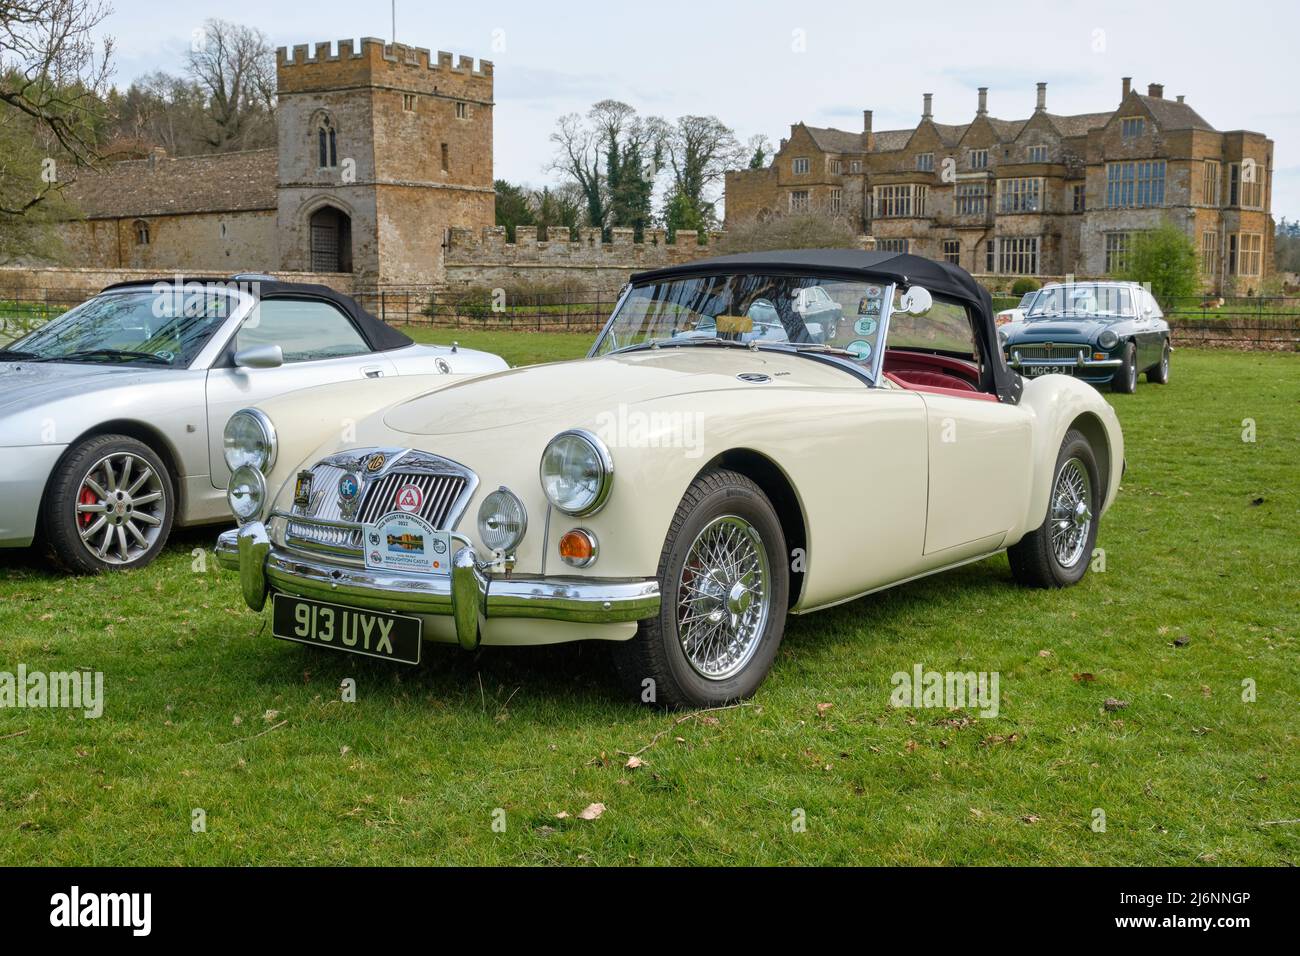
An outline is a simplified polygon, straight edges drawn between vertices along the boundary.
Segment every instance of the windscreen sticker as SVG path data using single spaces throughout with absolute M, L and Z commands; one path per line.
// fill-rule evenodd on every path
M 447 574 L 450 570 L 450 533 L 434 529 L 431 524 L 417 515 L 399 511 L 385 513 L 373 523 L 365 524 L 363 528 L 366 556 L 366 567 L 372 569 L 395 570 L 437 574 Z
M 870 317 L 866 317 L 855 320 L 854 327 L 855 333 L 859 335 L 873 335 L 876 331 L 878 324 L 876 319 Z
M 859 303 L 858 310 L 858 315 L 880 316 L 882 305 L 882 299 L 879 295 L 873 296 L 869 295 L 861 298 Z
M 872 349 L 871 343 L 864 340 L 856 340 L 845 346 L 846 350 L 861 360 L 865 360 L 871 355 Z

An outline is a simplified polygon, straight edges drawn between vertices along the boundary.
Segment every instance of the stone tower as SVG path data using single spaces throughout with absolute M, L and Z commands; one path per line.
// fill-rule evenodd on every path
M 452 54 L 399 45 L 364 37 L 357 48 L 351 40 L 340 40 L 334 53 L 328 43 L 277 50 L 278 199 L 277 217 L 280 264 L 284 270 L 354 272 L 359 287 L 428 285 L 442 281 L 445 238 L 452 227 L 480 229 L 494 223 L 492 142 L 493 64 L 462 56 L 454 65 Z

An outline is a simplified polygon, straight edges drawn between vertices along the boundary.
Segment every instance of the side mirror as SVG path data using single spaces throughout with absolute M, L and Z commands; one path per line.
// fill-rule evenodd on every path
M 933 307 L 933 300 L 931 295 L 925 288 L 918 286 L 911 286 L 903 295 L 900 302 L 900 306 L 902 310 L 912 315 L 924 315 Z
M 236 352 L 233 359 L 236 366 L 247 368 L 275 368 L 284 365 L 284 358 L 282 349 L 279 345 L 272 344 L 251 347 Z

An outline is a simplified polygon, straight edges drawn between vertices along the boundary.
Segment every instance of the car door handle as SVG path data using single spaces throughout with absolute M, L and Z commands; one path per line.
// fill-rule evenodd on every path
M 382 377 L 384 373 L 382 368 L 378 366 L 370 366 L 361 368 L 363 375 L 368 378 L 375 378 Z

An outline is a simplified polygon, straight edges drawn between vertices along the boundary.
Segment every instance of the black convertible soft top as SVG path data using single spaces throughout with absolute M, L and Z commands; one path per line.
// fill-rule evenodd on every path
M 193 276 L 161 276 L 156 279 L 138 280 L 112 284 L 104 288 L 104 292 L 134 287 L 153 287 L 159 284 L 199 285 L 218 284 L 228 287 L 233 286 L 260 299 L 311 297 L 326 300 L 347 314 L 372 349 L 376 351 L 387 351 L 413 345 L 413 340 L 385 323 L 367 311 L 354 299 L 323 285 L 280 281 L 265 277 L 248 275 L 231 277 Z
M 702 259 L 671 267 L 634 274 L 630 281 L 635 285 L 695 276 L 734 273 L 786 273 L 830 277 L 869 278 L 897 284 L 901 287 L 922 286 L 933 294 L 958 301 L 970 307 L 975 334 L 980 337 L 999 398 L 1004 402 L 1017 403 L 1023 387 L 1020 377 L 1008 368 L 997 338 L 991 295 L 969 273 L 955 265 L 904 253 L 839 249 L 805 249 L 744 253 Z

